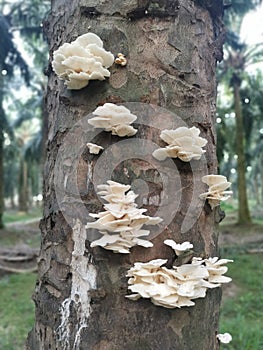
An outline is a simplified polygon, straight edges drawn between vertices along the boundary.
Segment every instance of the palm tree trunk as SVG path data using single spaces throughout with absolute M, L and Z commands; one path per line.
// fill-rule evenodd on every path
M 256 200 L 256 204 L 259 205 L 260 205 L 261 201 L 260 195 L 259 178 L 259 173 L 257 173 L 253 175 L 253 180 L 252 178 L 253 183 L 253 187 L 254 197 Z
M 3 131 L 4 127 L 4 121 L 3 123 L 4 117 L 4 112 L 2 104 L 3 102 L 3 78 L 0 72 L 0 229 L 4 227 L 3 219 L 4 209 L 4 167 L 3 163 L 4 159 L 4 135 Z M 0 64 L 0 68 L 1 70 L 1 66 Z
M 120 350 L 124 348 L 131 350 L 164 350 L 218 349 L 217 333 L 221 292 L 219 288 L 211 290 L 204 299 L 197 300 L 194 307 L 171 310 L 155 306 L 148 300 L 133 302 L 126 299 L 127 289 L 126 271 L 137 261 L 147 261 L 158 258 L 173 259 L 172 254 L 162 242 L 168 237 L 180 242 L 187 240 L 192 241 L 199 256 L 213 256 L 217 254 L 217 232 L 214 215 L 209 206 L 204 207 L 197 194 L 205 190 L 201 180 L 204 170 L 201 162 L 194 162 L 191 166 L 180 161 L 172 162 L 175 169 L 170 179 L 174 184 L 180 184 L 178 192 L 165 190 L 164 180 L 158 175 L 164 165 L 154 162 L 147 144 L 160 143 L 160 133 L 162 129 L 181 125 L 197 126 L 208 141 L 206 159 L 209 173 L 215 173 L 217 168 L 215 137 L 216 57 L 223 47 L 214 30 L 221 27 L 222 1 L 218 0 L 215 8 L 211 7 L 211 1 L 203 1 L 213 13 L 191 0 L 178 1 L 144 2 L 140 6 L 137 0 L 107 1 L 54 0 L 46 27 L 51 53 L 65 42 L 69 42 L 90 29 L 102 38 L 106 49 L 114 53 L 122 52 L 129 59 L 126 67 L 112 65 L 110 79 L 105 81 L 93 81 L 85 88 L 78 91 L 68 91 L 52 71 L 49 78 L 47 101 L 47 109 L 49 113 L 49 129 L 44 179 L 44 216 L 41 224 L 42 234 L 42 245 L 39 263 L 39 277 L 34 296 L 36 307 L 36 320 L 34 328 L 28 337 L 27 350 Z M 141 189 L 154 187 L 145 202 L 149 215 L 154 215 L 158 209 L 164 209 L 165 214 L 172 214 L 171 219 L 158 235 L 152 239 L 154 247 L 150 249 L 134 247 L 131 254 L 114 254 L 100 248 L 90 249 L 90 231 L 86 237 L 85 225 L 89 212 L 97 211 L 102 207 L 94 190 L 94 183 L 110 166 L 114 168 L 109 177 L 113 176 L 114 180 L 128 183 L 138 179 L 148 184 Z M 128 153 L 134 143 L 139 146 L 122 161 L 119 157 L 125 151 L 120 139 L 101 131 L 95 140 L 109 150 L 111 146 L 119 147 L 99 166 L 99 173 L 95 175 L 96 165 L 100 158 L 89 156 L 85 150 L 88 135 L 86 131 L 88 115 L 104 102 L 136 102 L 139 123 L 137 136 L 128 141 Z M 178 203 L 179 207 L 171 212 L 165 208 L 160 208 L 160 198 L 165 198 L 171 203 Z M 189 227 L 192 216 L 187 214 L 192 203 L 193 217 L 196 209 L 200 208 L 200 213 Z M 138 158 L 138 152 L 144 152 L 150 159 L 146 162 Z M 61 154 L 67 157 L 60 164 Z M 187 229 L 182 233 L 183 222 Z
M 251 219 L 248 204 L 246 182 L 246 177 L 245 179 L 246 169 L 246 165 L 244 145 L 244 136 L 243 123 L 242 108 L 240 94 L 240 86 L 239 82 L 234 82 L 233 86 L 234 90 L 234 98 L 236 121 L 236 152 L 238 157 L 237 162 L 238 186 L 238 224 L 247 224 L 251 223 Z
M 27 164 L 26 160 L 25 160 L 22 155 L 22 159 L 20 161 L 20 175 L 19 194 L 19 210 L 23 212 L 27 212 L 28 210 L 28 173 Z
M 261 197 L 260 201 L 262 204 L 263 200 L 263 157 L 262 152 L 259 157 L 259 165 L 260 175 L 259 173 L 260 178 L 261 192 Z
M 0 129 L 0 229 L 4 227 L 3 219 L 4 207 L 4 177 L 3 160 L 3 146 L 4 138 L 3 133 Z M 1 115 L 0 117 L 1 119 Z

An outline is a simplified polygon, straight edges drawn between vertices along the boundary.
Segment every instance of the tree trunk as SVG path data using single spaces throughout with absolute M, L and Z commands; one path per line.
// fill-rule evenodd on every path
M 260 153 L 259 159 L 260 175 L 261 193 L 261 202 L 263 202 L 263 155 L 261 154 Z
M 3 150 L 4 136 L 2 130 L 0 130 L 0 229 L 4 227 L 3 219 L 4 209 L 4 176 L 3 159 Z M 1 115 L 0 117 L 1 119 Z
M 259 205 L 260 205 L 261 201 L 260 195 L 259 178 L 259 174 L 258 172 L 254 174 L 253 175 L 253 193 L 254 191 L 253 195 L 256 200 L 256 204 Z
M 211 290 L 204 299 L 196 299 L 196 306 L 170 310 L 155 306 L 148 300 L 131 301 L 125 298 L 127 291 L 127 270 L 137 261 L 147 261 L 158 258 L 173 259 L 173 253 L 162 243 L 168 236 L 178 242 L 192 241 L 198 256 L 217 256 L 217 232 L 214 215 L 209 206 L 199 200 L 198 195 L 206 190 L 200 178 L 207 173 L 215 173 L 217 168 L 214 127 L 216 86 L 215 75 L 216 60 L 221 50 L 221 41 L 218 35 L 221 27 L 222 1 L 217 1 L 218 8 L 206 8 L 191 0 L 177 1 L 139 1 L 134 0 L 110 1 L 53 0 L 50 16 L 46 25 L 51 53 L 63 43 L 72 41 L 89 30 L 102 37 L 105 48 L 116 54 L 120 51 L 128 57 L 128 64 L 124 67 L 112 65 L 110 79 L 105 81 L 93 81 L 85 88 L 78 91 L 68 91 L 51 71 L 49 78 L 47 97 L 47 106 L 49 117 L 48 151 L 44 174 L 44 216 L 41 223 L 42 235 L 42 244 L 39 262 L 39 277 L 34 296 L 36 307 L 36 323 L 28 338 L 27 349 L 88 350 L 141 350 L 145 349 L 214 350 L 219 348 L 217 338 L 220 298 L 221 292 L 219 288 Z M 159 210 L 166 215 L 161 231 L 152 235 L 153 248 L 133 247 L 130 254 L 115 254 L 100 248 L 90 248 L 91 232 L 85 230 L 89 212 L 101 211 L 101 204 L 96 193 L 95 184 L 103 183 L 111 178 L 123 183 L 131 183 L 138 188 L 139 198 L 152 216 Z M 206 160 L 184 163 L 180 160 L 172 161 L 166 166 L 154 160 L 151 155 L 153 145 L 160 142 L 160 130 L 188 124 L 200 128 L 202 136 L 208 140 Z M 122 140 L 105 132 L 92 133 L 88 130 L 87 115 L 104 102 L 126 103 L 138 117 L 136 137 Z M 93 139 L 106 148 L 100 157 L 91 155 L 85 150 L 85 144 Z M 171 182 L 171 191 L 165 187 L 165 181 Z M 211 1 L 202 1 L 203 6 Z
M 27 212 L 28 210 L 28 200 L 29 196 L 28 189 L 28 165 L 22 154 L 20 164 L 19 188 L 19 211 L 23 212 Z
M 3 219 L 4 209 L 4 163 L 3 165 L 4 159 L 4 131 L 3 133 L 4 127 L 4 112 L 2 104 L 3 102 L 3 88 L 4 90 L 3 78 L 0 73 L 0 128 L 0 178 L 0 229 L 4 227 Z M 1 67 L 0 65 L 0 69 L 2 70 Z
M 238 224 L 247 224 L 251 223 L 251 219 L 249 211 L 247 195 L 246 180 L 245 176 L 246 172 L 246 164 L 244 146 L 244 140 L 243 121 L 241 101 L 240 94 L 240 86 L 239 82 L 235 82 L 233 86 L 234 90 L 234 98 L 236 121 L 236 152 L 238 157 L 237 162 L 238 186 Z

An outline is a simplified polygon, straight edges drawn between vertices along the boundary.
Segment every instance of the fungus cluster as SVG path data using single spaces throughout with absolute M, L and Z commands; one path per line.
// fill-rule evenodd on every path
M 70 89 L 81 89 L 88 85 L 90 80 L 103 80 L 111 75 L 108 69 L 114 62 L 114 55 L 104 49 L 102 40 L 94 33 L 87 33 L 80 36 L 74 41 L 70 43 L 65 43 L 55 51 L 54 50 L 52 65 L 53 69 L 60 79 L 65 81 L 65 85 Z
M 200 198 L 203 199 L 207 199 L 212 209 L 220 204 L 221 201 L 224 201 L 228 199 L 233 192 L 231 191 L 225 191 L 226 189 L 230 187 L 231 183 L 227 181 L 226 177 L 221 175 L 207 175 L 203 177 L 202 176 L 202 181 L 209 186 L 208 191 L 204 193 L 200 194 Z
M 149 235 L 150 231 L 141 229 L 144 224 L 153 225 L 160 223 L 162 219 L 158 217 L 152 217 L 142 214 L 147 210 L 137 208 L 137 204 L 135 202 L 137 195 L 132 191 L 130 191 L 130 186 L 121 184 L 110 180 L 104 185 L 99 185 L 98 188 L 100 190 L 99 195 L 108 202 L 104 207 L 105 211 L 94 214 L 90 214 L 90 216 L 97 219 L 95 222 L 91 222 L 86 225 L 86 228 L 94 228 L 100 231 L 103 237 L 91 243 L 91 247 L 100 246 L 106 249 L 111 250 L 116 253 L 130 253 L 129 249 L 135 245 L 139 245 L 147 248 L 154 246 L 151 242 L 140 237 Z
M 196 304 L 192 300 L 199 298 L 204 298 L 208 288 L 214 288 L 218 287 L 223 283 L 231 282 L 231 278 L 222 275 L 229 269 L 223 265 L 228 262 L 232 262 L 232 260 L 213 258 L 208 258 L 210 259 L 193 258 L 191 263 L 175 266 L 171 270 L 164 266 L 168 260 L 158 259 L 144 263 L 136 262 L 133 267 L 129 270 L 127 275 L 129 278 L 128 282 L 129 286 L 128 288 L 133 294 L 125 296 L 132 300 L 137 300 L 140 298 L 149 298 L 153 304 L 167 308 L 179 308 L 185 306 L 192 306 Z M 182 245 L 178 245 L 170 239 L 164 243 L 175 246 L 177 253 L 181 254 L 184 250 L 182 248 L 184 244 L 186 249 L 190 249 L 189 241 Z M 177 248 L 181 248 L 179 252 Z
M 164 148 L 160 148 L 154 151 L 153 155 L 156 159 L 161 161 L 166 159 L 167 157 L 174 158 L 178 158 L 185 162 L 189 162 L 193 159 L 195 160 L 199 160 L 204 152 L 206 151 L 201 148 L 207 144 L 207 140 L 199 136 L 200 132 L 199 128 L 193 127 L 189 128 L 185 127 L 180 127 L 174 130 L 163 130 L 160 136 L 162 140 L 169 144 Z
M 132 136 L 136 134 L 137 130 L 130 125 L 137 119 L 137 116 L 131 113 L 129 109 L 123 106 L 116 105 L 112 103 L 106 103 L 102 106 L 100 106 L 92 113 L 96 116 L 87 122 L 95 128 L 101 128 L 112 133 L 112 135 L 117 135 L 120 137 L 128 136 Z

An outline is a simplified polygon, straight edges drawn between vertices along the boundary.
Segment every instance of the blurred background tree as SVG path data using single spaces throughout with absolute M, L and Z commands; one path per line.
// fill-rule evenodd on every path
M 3 1 L 0 5 L 0 30 L 1 34 L 0 41 L 1 48 L 0 57 L 0 183 L 0 227 L 3 227 L 4 197 L 8 199 L 5 203 L 13 208 L 18 204 L 16 198 L 19 198 L 19 210 L 27 211 L 33 197 L 41 192 L 40 179 L 40 164 L 42 159 L 41 152 L 43 141 L 43 98 L 45 83 L 44 68 L 47 64 L 48 53 L 46 44 L 42 34 L 42 21 L 50 6 L 49 1 L 26 0 L 24 1 Z
M 251 218 L 248 201 L 247 188 L 251 183 L 252 193 L 259 190 L 260 183 L 257 178 L 252 185 L 250 174 L 255 173 L 255 162 L 252 162 L 252 151 L 255 140 L 253 136 L 254 127 L 260 127 L 260 117 L 262 113 L 258 103 L 262 103 L 259 99 L 255 99 L 253 95 L 252 85 L 257 82 L 257 91 L 262 91 L 263 86 L 259 77 L 260 72 L 251 73 L 248 68 L 255 64 L 263 61 L 263 44 L 259 43 L 254 45 L 249 45 L 241 40 L 241 27 L 244 16 L 248 11 L 256 8 L 263 1 L 241 1 L 233 0 L 225 15 L 225 20 L 227 27 L 226 42 L 224 48 L 224 59 L 218 69 L 219 83 L 218 106 L 218 157 L 220 164 L 220 171 L 229 177 L 232 172 L 233 187 L 237 189 L 238 201 L 238 224 L 251 224 Z M 258 123 L 253 122 L 258 119 Z M 245 176 L 249 171 L 249 176 Z

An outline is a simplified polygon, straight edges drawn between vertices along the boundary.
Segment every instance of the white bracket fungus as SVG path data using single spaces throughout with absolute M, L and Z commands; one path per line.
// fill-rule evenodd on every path
M 118 53 L 117 56 L 116 60 L 115 58 L 115 63 L 122 66 L 126 66 L 127 64 L 127 60 L 123 54 L 122 53 Z
M 196 304 L 192 300 L 199 298 L 204 298 L 208 288 L 215 288 L 221 286 L 221 283 L 227 283 L 231 281 L 231 278 L 222 275 L 227 271 L 227 267 L 222 265 L 228 262 L 232 262 L 232 260 L 222 259 L 220 260 L 216 257 L 207 259 L 193 258 L 191 263 L 174 266 L 171 270 L 163 266 L 167 261 L 162 259 L 153 260 L 145 263 L 137 262 L 129 270 L 127 275 L 129 284 L 128 288 L 133 294 L 125 296 L 132 300 L 137 300 L 140 298 L 149 298 L 153 304 L 167 308 L 179 308 L 185 306 L 192 306 Z M 171 240 L 165 240 L 166 244 L 180 250 L 178 251 L 179 255 L 183 251 L 190 249 L 193 245 L 186 241 L 180 245 Z
M 219 341 L 220 342 L 224 344 L 227 344 L 231 342 L 232 341 L 232 337 L 230 333 L 225 333 L 223 334 L 217 334 L 217 338 Z
M 166 159 L 168 157 L 174 158 L 178 158 L 185 162 L 189 162 L 193 159 L 195 160 L 199 160 L 204 152 L 206 151 L 201 148 L 207 144 L 207 140 L 199 136 L 200 132 L 199 128 L 193 127 L 189 128 L 185 127 L 180 127 L 174 130 L 163 130 L 160 135 L 161 139 L 169 145 L 164 148 L 160 148 L 154 151 L 153 155 L 156 159 L 161 161 Z
M 114 60 L 114 55 L 104 49 L 102 40 L 94 33 L 87 33 L 80 36 L 74 41 L 70 43 L 65 43 L 55 51 L 54 50 L 52 65 L 53 69 L 60 79 L 65 81 L 66 86 L 70 89 L 81 89 L 88 85 L 90 80 L 103 80 L 111 75 L 108 69 L 113 64 Z
M 165 244 L 171 247 L 175 252 L 177 256 L 181 255 L 184 252 L 192 248 L 193 248 L 193 244 L 189 243 L 191 242 L 186 241 L 181 244 L 177 244 L 175 241 L 167 239 L 167 240 L 164 241 L 164 245 Z
M 209 203 L 212 209 L 216 206 L 220 205 L 220 202 L 223 201 L 227 200 L 233 192 L 231 191 L 225 191 L 226 189 L 230 187 L 231 183 L 227 181 L 226 177 L 221 175 L 207 175 L 202 177 L 202 181 L 209 186 L 208 191 L 204 193 L 199 196 L 201 199 L 208 199 L 208 203 Z
M 228 271 L 228 268 L 224 265 L 229 262 L 233 262 L 233 260 L 225 259 L 220 259 L 217 257 L 213 257 L 215 258 L 209 258 L 204 260 L 205 265 L 207 270 L 209 274 L 208 281 L 211 283 L 228 283 L 232 281 L 233 280 L 229 277 L 225 276 L 222 275 Z
M 109 180 L 106 185 L 99 185 L 98 188 L 100 190 L 99 195 L 109 203 L 104 205 L 106 211 L 95 214 L 90 214 L 91 217 L 97 218 L 96 222 L 91 222 L 87 223 L 86 228 L 93 228 L 98 229 L 103 236 L 99 239 L 91 243 L 91 247 L 100 246 L 106 249 L 111 250 L 116 253 L 130 253 L 129 249 L 135 245 L 139 245 L 147 248 L 154 246 L 151 242 L 140 237 L 149 235 L 150 231 L 141 229 L 144 224 L 153 225 L 160 223 L 162 219 L 158 217 L 151 217 L 143 214 L 147 209 L 138 209 L 134 199 L 138 196 L 133 191 L 129 191 L 131 186 L 125 185 Z M 113 234 L 109 234 L 110 231 Z
M 99 154 L 100 151 L 104 149 L 103 147 L 96 144 L 91 143 L 87 143 L 87 146 L 89 150 L 89 153 L 94 154 Z
M 87 122 L 95 128 L 101 128 L 112 133 L 112 135 L 117 135 L 120 137 L 128 136 L 132 136 L 136 134 L 137 130 L 133 128 L 130 124 L 134 122 L 137 118 L 137 116 L 131 113 L 130 110 L 123 106 L 116 105 L 112 103 L 106 103 L 102 106 L 100 106 L 92 113 L 96 116 Z

